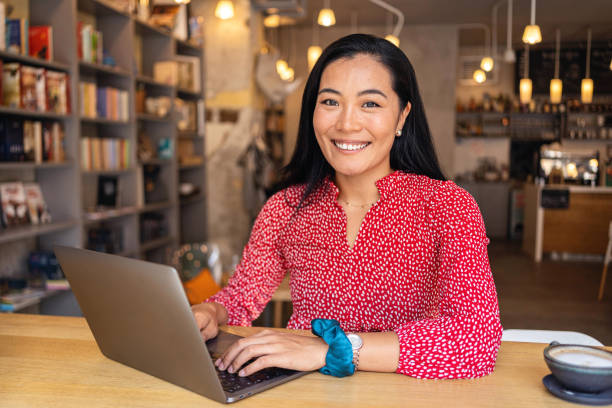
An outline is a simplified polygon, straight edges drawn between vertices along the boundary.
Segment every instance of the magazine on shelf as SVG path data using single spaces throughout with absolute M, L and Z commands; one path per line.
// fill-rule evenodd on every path
M 27 19 L 21 18 L 13 18 L 5 20 L 6 51 L 23 55 L 28 55 L 28 23 Z
M 3 214 L 2 225 L 6 228 L 27 224 L 28 222 L 28 211 L 23 184 L 20 182 L 8 182 L 6 183 L 0 183 L 0 200 Z
M 4 51 L 6 48 L 6 6 L 4 2 L 0 1 L 0 51 Z
M 21 90 L 20 88 L 21 104 L 22 108 L 30 110 L 45 111 L 46 109 L 45 86 L 45 69 L 22 65 L 20 68 L 21 71 L 20 76 Z
M 24 183 L 24 190 L 30 223 L 34 225 L 50 223 L 52 219 L 44 199 L 42 192 L 38 183 Z
M 0 139 L 2 142 L 3 146 L 2 150 L 4 154 L 3 155 L 2 160 L 7 161 L 24 161 L 23 128 L 22 120 L 8 117 L 4 119 L 4 125 L 2 128 L 2 134 L 0 134 Z
M 201 92 L 200 63 L 199 57 L 192 56 L 176 55 L 174 58 L 177 63 L 178 77 L 178 82 L 177 87 L 182 90 L 186 90 L 192 92 Z
M 69 113 L 69 106 L 67 94 L 68 88 L 68 78 L 67 73 L 48 70 L 46 72 L 46 78 L 47 110 L 54 113 L 61 114 L 65 114 Z
M 29 29 L 29 55 L 36 58 L 40 58 L 49 61 L 53 60 L 53 31 L 51 26 L 45 26 L 31 26 Z
M 19 63 L 3 63 L 2 81 L 3 105 L 10 107 L 17 108 L 21 107 L 20 78 L 20 74 L 21 72 Z

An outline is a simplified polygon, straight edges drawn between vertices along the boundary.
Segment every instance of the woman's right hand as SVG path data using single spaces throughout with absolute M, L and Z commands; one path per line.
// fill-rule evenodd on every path
M 201 334 L 204 341 L 216 337 L 218 333 L 220 324 L 225 324 L 227 317 L 227 310 L 220 304 L 210 302 L 212 303 L 203 303 L 191 306 L 191 309 Z

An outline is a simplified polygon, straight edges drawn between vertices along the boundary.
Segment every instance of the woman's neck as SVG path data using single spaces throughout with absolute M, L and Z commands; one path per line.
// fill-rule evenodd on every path
M 358 205 L 373 204 L 379 199 L 380 195 L 375 182 L 391 173 L 391 169 L 380 174 L 366 174 L 354 176 L 348 176 L 336 173 L 335 178 L 335 182 L 339 190 L 339 194 L 338 199 L 345 202 L 348 202 L 354 205 Z

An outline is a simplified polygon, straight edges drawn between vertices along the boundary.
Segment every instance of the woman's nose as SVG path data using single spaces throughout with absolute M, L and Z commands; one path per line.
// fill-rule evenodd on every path
M 361 129 L 360 118 L 359 120 L 358 114 L 351 106 L 342 108 L 336 123 L 336 129 L 340 131 L 348 132 L 352 132 L 357 131 Z

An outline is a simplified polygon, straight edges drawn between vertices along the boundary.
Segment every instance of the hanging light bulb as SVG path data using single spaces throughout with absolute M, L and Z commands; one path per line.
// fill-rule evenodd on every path
M 234 17 L 234 6 L 232 0 L 219 0 L 216 6 L 215 11 L 215 16 L 220 19 L 225 20 L 230 19 Z
M 287 61 L 283 60 L 284 59 L 280 59 L 276 61 L 276 69 L 278 74 L 282 77 L 283 75 L 289 68 Z
M 288 67 L 287 69 L 280 74 L 281 79 L 287 81 L 293 81 L 294 77 L 294 72 L 293 68 Z
M 263 21 L 264 26 L 268 28 L 274 28 L 279 27 L 280 23 L 280 16 L 277 14 L 273 14 L 266 16 Z
M 523 42 L 529 44 L 534 44 L 538 43 L 542 41 L 541 32 L 539 26 L 535 24 L 535 10 L 536 0 L 531 0 L 531 18 L 530 25 L 527 25 L 525 28 L 522 39 Z
M 560 31 L 558 28 L 556 31 L 556 39 L 555 62 L 555 69 L 554 78 L 550 82 L 550 99 L 551 103 L 556 104 L 560 103 L 562 99 L 562 82 L 559 78 L 559 65 L 560 43 Z
M 481 61 L 480 67 L 486 72 L 491 72 L 494 66 L 494 62 L 493 58 L 486 56 L 488 57 L 484 57 Z
M 312 70 L 316 62 L 322 53 L 322 48 L 319 46 L 314 45 L 309 47 L 307 52 L 308 64 L 309 70 Z
M 399 42 L 400 44 L 399 38 L 391 34 L 389 34 L 385 36 L 385 39 L 393 44 L 397 47 L 399 47 Z
M 529 78 L 529 48 L 526 44 L 525 49 L 524 77 L 520 81 L 519 87 L 520 99 L 520 104 L 527 104 L 531 101 L 532 93 L 532 82 Z
M 591 29 L 589 27 L 587 37 L 587 48 L 586 73 L 585 77 L 581 82 L 581 99 L 582 103 L 587 104 L 592 103 L 593 94 L 594 86 L 593 81 L 590 77 L 590 65 L 591 43 Z
M 507 17 L 507 42 L 506 49 L 504 53 L 504 61 L 508 63 L 516 63 L 516 55 L 512 47 L 512 18 L 513 0 L 508 0 Z
M 486 81 L 486 74 L 483 70 L 479 69 L 478 69 L 474 71 L 473 78 L 478 84 L 482 83 Z
M 330 4 L 329 0 L 325 0 L 324 8 L 320 10 L 318 17 L 318 24 L 327 27 L 335 25 L 336 21 L 334 11 L 330 8 Z

